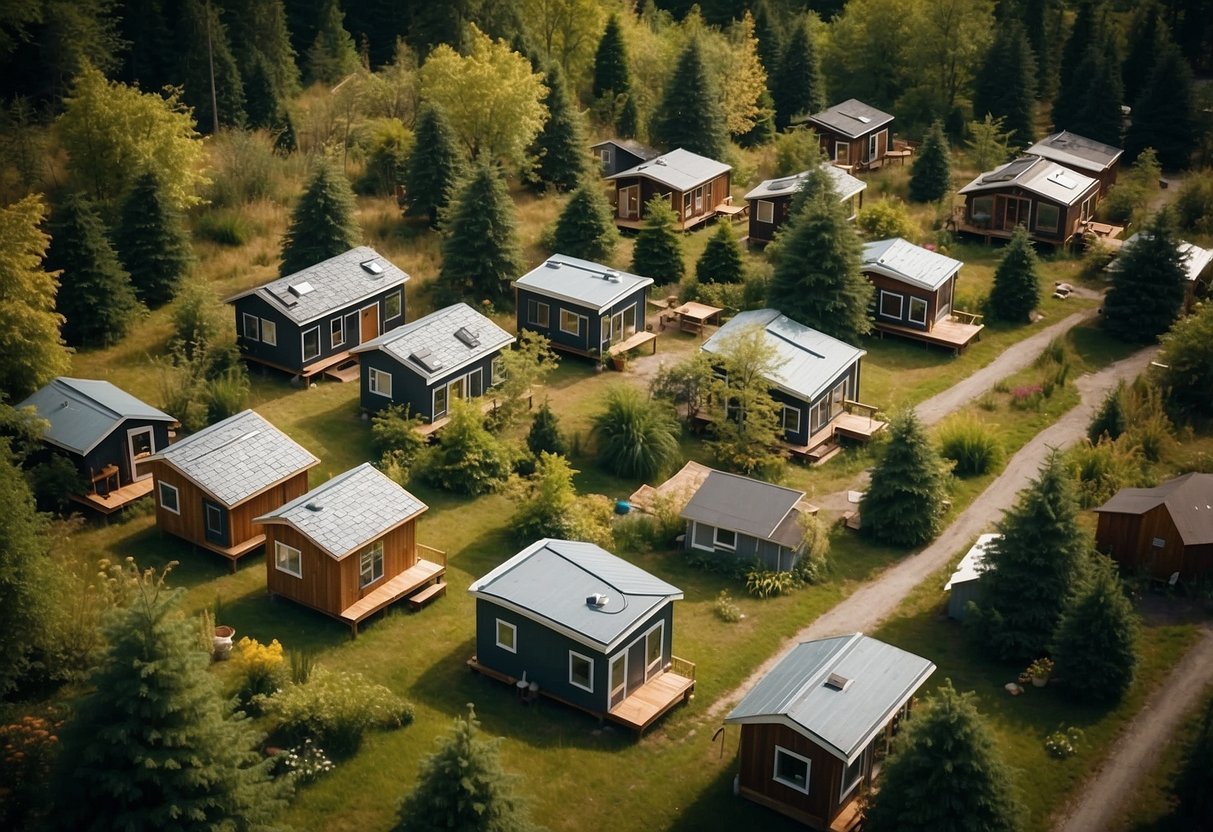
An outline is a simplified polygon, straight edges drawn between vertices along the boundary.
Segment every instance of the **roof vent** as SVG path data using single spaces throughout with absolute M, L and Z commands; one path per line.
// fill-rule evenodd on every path
M 378 277 L 384 275 L 384 270 L 381 264 L 376 260 L 371 259 L 360 263 L 362 269 L 371 275 Z
M 552 269 L 559 269 L 563 264 L 555 259 L 550 259 L 545 262 L 545 267 Z
M 293 292 L 292 288 L 285 288 L 281 287 L 273 293 L 287 308 L 291 308 L 297 305 L 297 297 Z
M 314 287 L 307 281 L 302 281 L 298 283 L 289 285 L 289 292 L 297 297 L 304 296 L 314 291 Z
M 1076 187 L 1077 182 L 1066 175 L 1065 172 L 1059 171 L 1048 176 L 1047 178 L 1050 182 L 1066 189 L 1071 190 Z
M 871 118 L 863 115 L 860 115 L 844 111 L 840 111 L 840 114 L 855 120 L 863 124 L 867 124 L 871 122 Z
M 321 503 L 314 501 L 306 503 L 305 507 L 308 511 L 315 512 L 319 512 L 323 509 L 323 505 Z
M 653 160 L 653 164 L 663 166 L 667 166 L 667 161 L 663 158 L 658 158 Z
M 586 597 L 586 604 L 589 606 L 600 609 L 604 607 L 609 602 L 609 597 L 600 593 L 595 593 Z
M 609 270 L 603 273 L 603 279 L 614 283 L 618 283 L 622 280 L 619 272 L 614 270 Z
M 825 686 L 834 689 L 841 691 L 845 691 L 854 680 L 836 673 L 831 673 L 825 682 Z
M 466 346 L 470 348 L 474 348 L 480 346 L 480 340 L 477 333 L 470 330 L 466 327 L 460 327 L 455 333 L 455 337 Z
M 426 371 L 431 373 L 443 367 L 443 362 L 438 358 L 433 355 L 431 350 L 427 349 L 420 349 L 410 354 L 409 358 Z

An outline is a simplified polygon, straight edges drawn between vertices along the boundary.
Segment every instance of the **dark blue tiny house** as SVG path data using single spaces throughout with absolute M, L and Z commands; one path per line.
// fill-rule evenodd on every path
M 75 500 L 106 515 L 152 491 L 151 471 L 145 465 L 146 460 L 169 445 L 170 430 L 178 425 L 175 419 L 106 381 L 59 377 L 17 405 L 18 409 L 31 407 L 47 424 L 42 437 L 46 445 L 69 458 L 81 473 L 84 491 L 70 496 Z
M 451 401 L 479 397 L 502 380 L 501 352 L 515 340 L 513 336 L 465 303 L 459 303 L 434 312 L 355 348 L 361 367 L 361 407 L 371 414 L 392 405 L 408 405 L 410 415 L 422 417 L 426 422 L 433 423 L 448 416 Z
M 694 691 L 694 665 L 672 655 L 673 602 L 682 598 L 682 591 L 593 544 L 548 538 L 537 541 L 470 585 L 468 592 L 476 599 L 476 655 L 469 664 L 473 669 L 517 687 L 520 694 L 531 699 L 537 693 L 640 731 Z
M 646 304 L 648 289 L 654 282 L 652 278 L 639 276 L 561 254 L 553 254 L 547 261 L 514 282 L 518 331 L 529 330 L 547 336 L 553 348 L 583 356 L 599 356 L 647 331 Z
M 610 176 L 621 171 L 633 168 L 660 155 L 658 151 L 633 140 L 611 138 L 593 145 L 589 148 L 601 163 L 603 176 Z
M 238 345 L 245 359 L 306 378 L 350 361 L 353 348 L 405 323 L 405 284 L 411 277 L 368 246 L 357 247 L 301 271 L 228 298 L 234 309 Z

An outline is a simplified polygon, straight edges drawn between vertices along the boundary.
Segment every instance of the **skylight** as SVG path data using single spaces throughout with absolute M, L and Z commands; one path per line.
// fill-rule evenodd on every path
M 1063 172 L 1059 171 L 1051 174 L 1047 177 L 1048 181 L 1068 190 L 1074 189 L 1078 183 Z
M 377 277 L 384 274 L 384 270 L 381 264 L 376 260 L 369 260 L 363 262 L 360 264 L 364 271 L 372 275 Z
M 289 291 L 297 297 L 302 297 L 314 291 L 314 287 L 307 281 L 301 281 L 301 282 L 289 285 Z

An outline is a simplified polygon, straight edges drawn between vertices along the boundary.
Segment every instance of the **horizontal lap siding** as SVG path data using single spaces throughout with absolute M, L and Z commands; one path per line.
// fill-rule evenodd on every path
M 263 528 L 253 523 L 253 519 L 276 509 L 308 491 L 308 475 L 305 471 L 297 474 L 234 508 L 229 511 L 229 546 L 235 546 L 255 536 L 263 533 Z
M 800 430 L 796 432 L 784 431 L 784 438 L 792 445 L 802 445 L 808 442 L 810 435 L 810 415 L 811 407 L 809 403 L 776 389 L 771 389 L 770 394 L 776 403 L 783 406 L 794 408 L 800 411 Z
M 128 435 L 128 430 L 151 427 L 153 431 L 155 451 L 159 452 L 168 447 L 168 426 L 166 422 L 135 419 L 128 419 L 116 427 L 95 447 L 89 453 L 82 457 L 69 454 L 73 460 L 77 462 L 82 474 L 88 476 L 95 475 L 108 465 L 113 464 L 119 468 L 119 484 L 124 486 L 134 482 L 134 473 L 131 469 L 130 450 Z M 151 470 L 145 465 L 145 471 Z
M 571 302 L 541 295 L 520 288 L 517 293 L 517 305 L 516 318 L 519 331 L 526 330 L 536 332 L 545 336 L 554 344 L 588 352 L 597 347 L 599 317 L 595 308 L 582 306 Z M 580 337 L 560 331 L 560 310 L 566 310 L 586 317 Z M 547 328 L 530 322 L 528 309 L 530 301 L 547 304 L 549 311 Z
M 843 769 L 842 761 L 786 726 L 777 724 L 746 724 L 741 726 L 741 739 L 739 753 L 739 782 L 742 787 L 755 791 L 769 799 L 821 820 L 821 826 L 826 826 L 836 813 Z M 773 779 L 775 750 L 776 744 L 810 760 L 809 793 L 804 794 Z

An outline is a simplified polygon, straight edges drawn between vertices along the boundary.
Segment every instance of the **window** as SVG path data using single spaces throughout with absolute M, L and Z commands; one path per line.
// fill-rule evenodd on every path
M 247 339 L 256 341 L 259 340 L 259 317 L 248 313 L 243 313 L 243 336 Z
M 867 755 L 867 748 L 850 764 L 846 767 L 843 776 L 840 796 L 840 800 L 845 798 L 854 788 L 862 778 L 864 767 L 864 762 Z
M 756 207 L 756 220 L 763 223 L 774 223 L 774 202 L 766 200 L 758 200 Z
M 801 428 L 801 409 L 784 405 L 783 408 L 781 422 L 782 429 L 787 433 L 798 434 Z
M 1060 212 L 1057 206 L 1041 202 L 1037 208 L 1036 229 L 1041 230 L 1056 232 L 1058 227 Z
M 448 402 L 447 389 L 446 385 L 441 385 L 433 390 L 433 403 L 431 421 L 435 420 L 446 414 L 448 407 Z
M 360 588 L 364 588 L 383 577 L 384 561 L 384 550 L 382 541 L 377 541 L 361 553 L 359 562 Z
M 903 299 L 902 295 L 884 290 L 880 291 L 880 313 L 882 316 L 900 320 L 902 317 L 902 311 Z
M 313 359 L 319 356 L 320 352 L 320 344 L 319 327 L 314 327 L 303 332 L 302 339 L 302 357 L 305 362 Z
M 610 147 L 599 148 L 598 153 L 600 160 L 605 168 L 609 168 L 612 160 L 612 151 Z
M 704 188 L 701 186 L 694 191 L 694 210 L 696 215 L 703 213 L 704 207 Z
M 659 669 L 662 663 L 663 651 L 664 623 L 660 623 L 646 634 L 646 675 L 650 674 Z
M 692 196 L 691 191 L 684 194 L 683 203 L 683 216 L 688 218 L 691 214 Z
M 516 626 L 500 619 L 496 619 L 496 645 L 500 648 L 512 653 L 516 653 Z
M 736 533 L 731 530 L 719 528 L 714 528 L 714 545 L 719 548 L 732 550 L 736 550 Z
M 778 782 L 808 795 L 809 789 L 809 780 L 810 760 L 802 756 L 777 745 L 775 749 L 773 779 Z
M 275 566 L 277 570 L 302 579 L 301 551 L 280 541 L 275 541 L 274 551 L 275 555 Z
M 392 395 L 392 378 L 391 374 L 374 368 L 369 368 L 369 388 L 370 392 L 390 399 Z
M 276 346 L 277 342 L 276 335 L 276 322 L 266 319 L 261 319 L 261 339 L 266 345 Z
M 505 363 L 502 355 L 497 355 L 492 360 L 490 377 L 491 379 L 490 386 L 495 386 L 503 382 L 506 377 Z
M 206 530 L 208 534 L 219 535 L 223 535 L 223 513 L 219 506 L 209 503 L 205 503 L 205 516 Z
M 593 672 L 594 660 L 577 652 L 569 651 L 569 683 L 574 686 L 593 693 Z
M 567 334 L 578 336 L 581 334 L 581 316 L 567 310 L 562 309 L 560 312 L 560 331 Z
M 477 368 L 466 376 L 467 383 L 468 395 L 473 398 L 482 395 L 483 391 L 483 373 L 481 368 Z
M 1082 202 L 1081 213 L 1081 219 L 1085 221 L 1091 218 L 1093 214 L 1093 202 L 1095 198 L 1093 194 Z
M 835 146 L 834 161 L 843 164 L 850 164 L 849 154 L 850 144 L 846 142 L 835 142 Z
M 868 159 L 873 160 L 877 158 L 879 151 L 880 143 L 879 141 L 880 133 L 869 136 L 868 149 Z
M 401 316 L 403 307 L 402 300 L 402 293 L 398 291 L 384 298 L 384 320 L 390 320 Z
M 180 514 L 179 499 L 179 493 L 177 488 L 165 482 L 159 482 L 159 498 L 161 507 L 174 514 Z
M 339 316 L 331 320 L 331 337 L 330 342 L 332 348 L 336 348 L 345 343 L 344 324 L 344 318 Z
M 528 321 L 533 325 L 545 328 L 549 327 L 549 304 L 532 300 L 528 300 Z
M 911 297 L 909 302 L 908 315 L 908 320 L 912 322 L 925 325 L 928 305 L 925 299 L 915 297 Z

